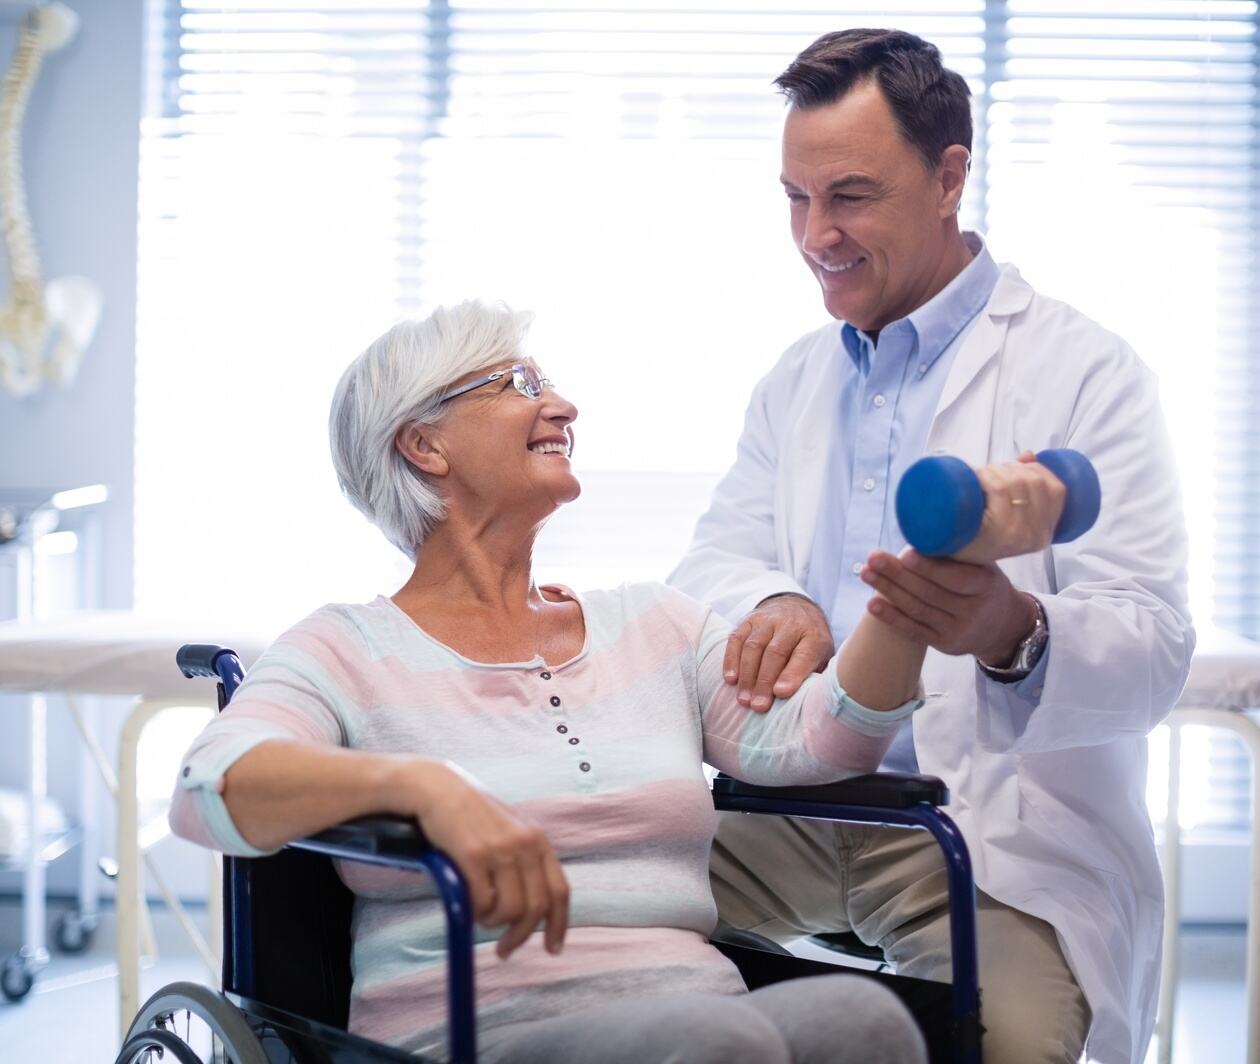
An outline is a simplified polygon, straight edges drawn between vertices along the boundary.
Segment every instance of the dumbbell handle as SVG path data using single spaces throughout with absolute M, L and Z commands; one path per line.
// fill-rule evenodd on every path
M 980 532 L 985 509 L 985 496 L 975 472 L 962 460 L 944 455 L 922 458 L 908 469 L 897 488 L 896 515 L 907 542 L 921 554 L 935 556 L 956 556 L 970 547 Z M 1051 542 L 1066 543 L 1085 533 L 1097 520 L 1101 499 L 1099 480 L 1092 464 L 1082 453 L 1069 449 L 1048 449 L 1037 453 L 1036 460 L 1063 482 L 1068 492 Z M 973 561 L 994 560 L 983 556 L 983 544 L 976 544 L 963 560 Z

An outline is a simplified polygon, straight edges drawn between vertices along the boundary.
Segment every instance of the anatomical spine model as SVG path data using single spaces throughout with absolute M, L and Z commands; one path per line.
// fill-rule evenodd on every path
M 62 47 L 75 35 L 79 19 L 73 11 L 58 2 L 34 8 L 20 34 L 16 53 L 0 90 L 0 215 L 11 280 L 10 290 L 0 310 L 0 384 L 17 397 L 34 393 L 46 381 L 70 385 L 99 320 L 102 298 L 98 287 L 85 277 L 61 277 L 44 284 L 27 207 L 20 155 L 21 127 L 30 93 L 45 55 Z

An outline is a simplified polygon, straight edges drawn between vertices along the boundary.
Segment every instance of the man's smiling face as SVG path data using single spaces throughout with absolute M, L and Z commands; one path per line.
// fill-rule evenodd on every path
M 941 222 L 952 214 L 960 189 L 951 197 L 939 167 L 934 172 L 899 130 L 893 113 L 876 81 L 860 82 L 833 104 L 805 109 L 793 106 L 786 117 L 783 140 L 782 181 L 790 202 L 792 235 L 801 255 L 819 281 L 828 313 L 871 333 L 915 310 L 935 294 L 937 275 L 946 251 L 947 228 Z

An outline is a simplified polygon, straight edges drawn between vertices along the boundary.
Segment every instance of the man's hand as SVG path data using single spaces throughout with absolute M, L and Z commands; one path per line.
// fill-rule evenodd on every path
M 725 682 L 738 686 L 738 702 L 758 712 L 768 711 L 774 697 L 787 698 L 794 694 L 810 673 L 820 671 L 835 653 L 835 646 L 826 617 L 812 601 L 802 595 L 786 594 L 767 599 L 751 612 L 729 637 L 725 652 L 723 668 Z
M 974 540 L 951 557 L 979 565 L 999 559 L 1043 550 L 1049 547 L 1067 497 L 1067 488 L 1050 470 L 1038 463 L 1034 452 L 1024 451 L 1016 461 L 978 467 L 975 472 L 985 496 L 985 507 L 980 529 Z
M 973 654 L 985 665 L 1002 668 L 1009 664 L 1020 641 L 1032 630 L 1036 622 L 1036 607 L 1029 596 L 1017 590 L 995 564 L 974 564 L 942 558 L 928 558 L 908 549 L 900 558 L 883 551 L 873 552 L 860 577 L 879 593 L 866 606 L 871 613 L 908 636 L 922 640 L 935 649 L 950 655 Z

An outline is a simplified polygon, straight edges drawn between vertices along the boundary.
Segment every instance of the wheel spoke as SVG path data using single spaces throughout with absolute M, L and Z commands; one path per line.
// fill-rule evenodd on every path
M 140 1033 L 133 1036 L 132 1053 L 123 1057 L 129 1064 L 245 1064 L 265 1064 L 267 1057 L 249 1023 L 241 1011 L 220 993 L 198 984 L 181 982 L 171 984 L 156 994 L 138 1011 L 136 1027 L 147 1027 L 152 1035 L 151 1039 Z

